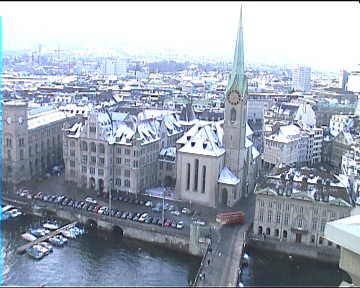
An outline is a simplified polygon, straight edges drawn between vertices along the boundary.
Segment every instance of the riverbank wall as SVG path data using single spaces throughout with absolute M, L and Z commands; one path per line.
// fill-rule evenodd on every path
M 317 260 L 322 262 L 331 263 L 339 263 L 340 257 L 340 249 L 335 248 L 319 247 L 314 247 L 307 245 L 296 243 L 292 243 L 284 241 L 277 241 L 269 239 L 264 240 L 260 239 L 249 238 L 247 244 L 249 246 L 256 249 L 262 250 L 266 250 L 274 252 L 277 252 L 293 256 L 297 256 Z

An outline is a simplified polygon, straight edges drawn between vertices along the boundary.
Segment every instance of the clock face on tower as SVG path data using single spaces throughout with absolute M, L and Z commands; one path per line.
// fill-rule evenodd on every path
M 240 96 L 238 92 L 236 91 L 231 91 L 228 95 L 228 99 L 229 103 L 233 105 L 237 105 L 238 104 L 240 100 Z

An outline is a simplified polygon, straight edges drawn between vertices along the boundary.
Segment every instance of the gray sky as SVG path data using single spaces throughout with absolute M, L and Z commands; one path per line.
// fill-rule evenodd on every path
M 46 48 L 55 49 L 59 43 L 62 48 L 89 47 L 100 48 L 139 47 L 151 50 L 165 49 L 195 56 L 210 56 L 221 57 L 228 60 L 232 59 L 236 36 L 241 2 L 190 2 L 0 2 L 0 9 L 3 20 L 3 49 L 36 49 L 40 42 Z M 348 68 L 360 63 L 360 5 L 357 1 L 349 2 L 259 2 L 243 2 L 243 15 L 245 50 L 245 61 L 264 61 L 281 64 L 286 63 L 297 63 L 310 65 L 314 68 Z

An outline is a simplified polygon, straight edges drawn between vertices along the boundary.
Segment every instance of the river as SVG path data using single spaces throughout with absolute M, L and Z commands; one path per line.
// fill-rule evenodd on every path
M 47 219 L 31 216 L 20 216 L 20 217 L 2 222 L 3 250 L 3 286 L 20 286 L 24 285 L 39 286 L 45 285 L 50 286 L 187 286 L 194 278 L 201 259 L 169 250 L 147 243 L 128 239 L 116 240 L 108 233 L 100 231 L 96 233 L 88 233 L 77 239 L 72 240 L 63 248 L 54 248 L 54 252 L 40 260 L 31 259 L 27 254 L 21 255 L 16 254 L 16 248 L 27 242 L 19 236 L 31 227 L 37 227 Z M 291 259 L 285 255 L 247 248 L 246 252 L 249 256 L 249 265 L 243 269 L 241 281 L 245 286 L 284 285 L 302 286 L 307 285 L 318 285 L 337 286 L 346 275 L 334 264 L 326 264 L 311 260 L 295 257 Z

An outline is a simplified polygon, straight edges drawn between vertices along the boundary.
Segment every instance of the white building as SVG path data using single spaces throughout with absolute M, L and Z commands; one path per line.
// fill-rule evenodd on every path
M 127 60 L 125 59 L 118 58 L 116 59 L 105 59 L 101 65 L 101 72 L 103 75 L 110 76 L 118 76 L 125 75 L 127 71 Z
M 297 124 L 279 126 L 273 133 L 265 137 L 263 159 L 265 165 L 270 168 L 281 164 L 293 166 L 306 164 L 309 165 L 313 165 L 321 162 L 321 152 L 323 137 L 323 130 L 320 128 L 315 128 L 303 127 Z
M 293 70 L 292 81 L 292 87 L 297 91 L 302 91 L 306 92 L 310 91 L 311 87 L 311 69 L 310 67 L 298 66 Z
M 342 89 L 347 90 L 348 76 L 349 73 L 347 71 L 343 70 L 341 70 L 339 74 L 339 85 L 338 87 Z

